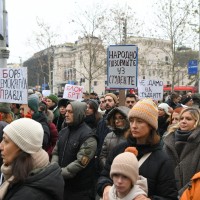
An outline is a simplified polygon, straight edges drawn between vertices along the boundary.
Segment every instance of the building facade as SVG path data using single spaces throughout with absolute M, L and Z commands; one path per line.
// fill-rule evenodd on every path
M 106 48 L 103 44 L 103 42 L 100 38 L 94 37 L 87 37 L 83 38 L 79 38 L 75 43 L 67 43 L 54 46 L 50 51 L 44 50 L 42 54 L 41 52 L 34 54 L 35 55 L 23 64 L 32 72 L 31 68 L 37 69 L 37 76 L 45 76 L 46 83 L 52 81 L 50 85 L 53 93 L 56 94 L 63 92 L 65 84 L 75 84 L 84 86 L 84 92 L 95 92 L 101 95 L 105 93 L 106 82 L 107 78 L 107 62 Z M 138 46 L 138 79 L 158 79 L 163 80 L 164 84 L 168 85 L 171 84 L 172 76 L 172 72 L 170 60 L 171 53 L 170 48 L 170 41 L 157 39 L 137 37 L 129 37 L 127 40 L 127 44 L 134 44 Z M 188 83 L 188 79 L 185 75 L 187 68 L 177 68 L 175 69 L 176 79 L 180 85 Z M 38 57 L 43 56 L 43 62 L 50 60 L 50 63 L 34 63 L 32 60 L 40 58 Z M 35 65 L 41 65 L 46 66 L 47 70 L 45 74 L 38 72 L 43 68 Z M 51 52 L 50 59 L 47 55 L 44 59 L 44 56 Z M 36 78 L 37 84 L 41 84 L 39 80 L 39 78 Z M 35 66 L 30 66 L 30 59 Z M 42 82 L 45 82 L 43 77 L 41 77 Z

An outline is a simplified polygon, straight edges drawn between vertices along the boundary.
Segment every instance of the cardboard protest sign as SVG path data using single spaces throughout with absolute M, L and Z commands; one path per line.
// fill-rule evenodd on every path
M 46 97 L 50 95 L 51 93 L 51 91 L 49 90 L 42 90 L 42 93 L 43 97 Z
M 163 81 L 159 80 L 150 80 L 152 79 L 148 80 L 144 79 L 143 80 L 139 80 L 138 83 L 138 95 L 140 99 L 145 98 L 152 98 L 154 100 L 162 100 L 163 98 Z
M 107 54 L 107 84 L 109 88 L 128 89 L 136 88 L 137 86 L 137 78 L 138 58 L 138 50 L 137 46 L 133 45 L 112 45 L 108 47 Z
M 20 68 L 0 68 L 0 102 L 13 103 L 23 104 L 27 104 L 27 94 L 28 96 L 27 87 L 28 83 L 27 78 L 27 69 L 26 67 L 22 67 Z
M 84 87 L 82 86 L 74 85 L 66 84 L 65 87 L 63 95 L 63 99 L 64 98 L 71 100 L 82 100 L 82 98 Z

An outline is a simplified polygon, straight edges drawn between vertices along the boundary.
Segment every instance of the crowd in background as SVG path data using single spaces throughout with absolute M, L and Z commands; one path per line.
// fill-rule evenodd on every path
M 176 93 L 166 94 L 161 102 L 149 98 L 141 99 L 135 94 L 126 93 L 125 103 L 119 106 L 119 93 L 107 93 L 99 97 L 95 92 L 89 94 L 84 92 L 82 101 L 74 101 L 60 97 L 54 94 L 44 97 L 40 92 L 29 90 L 28 99 L 28 104 L 18 104 L 0 103 L 0 145 L 1 155 L 0 162 L 1 166 L 0 193 L 0 199 L 28 199 L 89 200 L 103 198 L 103 200 L 122 199 L 146 200 L 151 199 L 165 200 L 170 199 L 174 200 L 179 198 L 189 183 L 192 176 L 200 170 L 200 98 L 198 94 L 189 93 L 182 95 Z

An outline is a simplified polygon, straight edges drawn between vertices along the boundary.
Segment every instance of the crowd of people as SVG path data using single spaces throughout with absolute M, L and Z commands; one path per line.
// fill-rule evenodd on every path
M 0 145 L 1 155 L 0 200 L 46 199 L 59 200 L 92 200 L 101 198 L 105 200 L 176 200 L 180 198 L 194 174 L 200 171 L 200 138 L 200 101 L 197 95 L 189 93 L 182 96 L 176 93 L 169 94 L 160 103 L 149 98 L 141 99 L 135 94 L 126 93 L 124 105 L 119 104 L 120 100 L 118 93 L 107 93 L 100 97 L 95 93 L 83 93 L 83 100 L 69 100 L 53 94 L 43 97 L 41 93 L 29 90 L 28 104 L 18 104 L 0 103 Z

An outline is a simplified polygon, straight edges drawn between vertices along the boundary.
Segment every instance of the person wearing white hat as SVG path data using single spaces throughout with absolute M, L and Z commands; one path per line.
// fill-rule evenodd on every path
M 167 130 L 168 127 L 170 123 L 171 114 L 169 112 L 170 106 L 166 103 L 162 103 L 158 105 L 158 132 L 161 137 L 162 137 Z
M 28 200 L 36 200 L 40 199 L 47 200 L 63 200 L 64 182 L 61 174 L 61 170 L 57 163 L 49 164 L 49 158 L 47 153 L 42 148 L 43 139 L 44 135 L 44 131 L 40 123 L 28 118 L 22 118 L 12 122 L 3 129 L 3 139 L 0 144 L 1 156 L 3 160 L 3 164 L 1 167 L 1 173 L 0 200 Z

